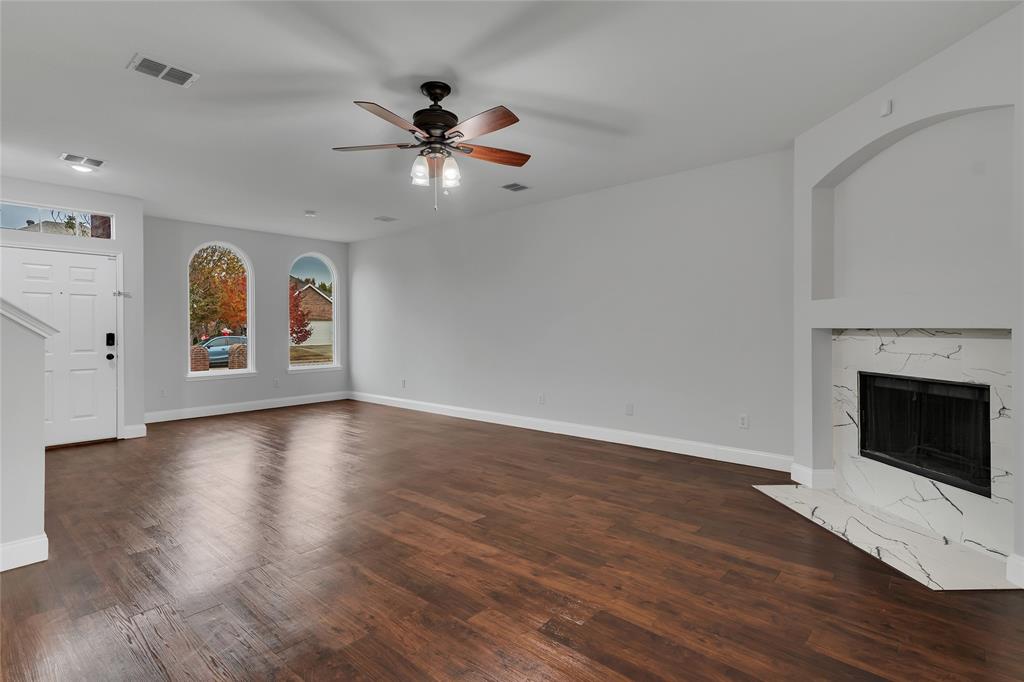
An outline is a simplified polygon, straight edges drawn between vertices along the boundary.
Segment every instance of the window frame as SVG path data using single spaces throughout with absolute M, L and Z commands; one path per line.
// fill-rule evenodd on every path
M 339 337 L 337 291 L 339 280 L 338 270 L 332 259 L 322 253 L 310 251 L 300 254 L 293 259 L 288 269 L 285 289 L 286 315 L 286 329 L 285 333 L 286 345 L 286 365 L 288 373 L 302 373 L 322 371 L 340 371 L 343 367 L 339 361 L 338 349 Z M 288 329 L 290 325 L 290 279 L 292 271 L 297 261 L 306 257 L 314 257 L 326 265 L 332 276 L 332 294 L 331 298 L 332 312 L 332 359 L 330 363 L 300 365 L 292 365 L 290 350 L 292 344 Z
M 185 354 L 185 377 L 187 381 L 245 377 L 257 374 L 255 365 L 254 340 L 254 272 L 251 260 L 241 248 L 229 242 L 215 240 L 201 243 L 192 250 L 185 262 L 184 275 L 185 307 L 185 334 L 187 350 Z M 190 323 L 191 316 L 190 267 L 194 257 L 200 250 L 211 246 L 217 246 L 231 250 L 241 261 L 246 271 L 246 312 L 247 366 L 245 370 L 220 368 L 197 372 L 192 372 L 190 353 L 192 348 Z
M 66 206 L 43 205 L 38 203 L 24 201 L 16 199 L 6 199 L 0 196 L 0 203 L 41 210 L 47 209 L 77 214 L 101 215 L 110 219 L 110 236 L 106 238 L 81 235 L 51 235 L 61 237 L 71 237 L 78 240 L 97 240 L 101 243 L 114 242 L 116 238 L 116 217 L 114 213 L 100 210 L 71 208 Z M 0 228 L 0 234 L 8 230 L 15 233 L 26 234 L 45 234 L 41 232 L 26 231 L 16 228 Z M 76 251 L 79 247 L 73 247 Z

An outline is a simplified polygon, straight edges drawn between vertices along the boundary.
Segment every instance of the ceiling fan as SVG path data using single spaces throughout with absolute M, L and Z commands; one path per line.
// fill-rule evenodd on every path
M 412 184 L 418 186 L 430 186 L 430 179 L 440 175 L 443 188 L 460 186 L 461 174 L 453 154 L 458 154 L 493 163 L 521 167 L 531 158 L 528 154 L 475 144 L 465 144 L 470 140 L 515 124 L 520 119 L 505 106 L 498 106 L 460 122 L 456 114 L 442 108 L 439 102 L 451 93 L 451 87 L 444 82 L 428 81 L 421 85 L 420 90 L 433 104 L 416 112 L 411 122 L 373 102 L 356 101 L 355 104 L 412 134 L 415 142 L 356 146 L 334 147 L 334 151 L 357 151 L 391 149 L 420 149 L 411 171 Z

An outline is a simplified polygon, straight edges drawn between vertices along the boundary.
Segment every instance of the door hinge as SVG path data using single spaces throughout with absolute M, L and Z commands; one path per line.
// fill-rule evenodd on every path
M 118 297 L 130 298 L 133 296 L 128 292 L 118 290 L 114 290 L 116 291 L 113 291 L 113 296 Z

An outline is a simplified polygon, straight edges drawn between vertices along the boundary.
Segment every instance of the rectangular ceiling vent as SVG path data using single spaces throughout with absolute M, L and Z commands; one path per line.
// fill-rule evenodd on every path
M 529 187 L 518 183 L 511 183 L 502 186 L 502 188 L 513 192 L 517 192 L 529 189 Z
M 387 216 L 377 216 L 373 220 L 387 223 L 394 222 L 399 219 L 393 217 Z
M 183 87 L 189 87 L 198 79 L 198 75 L 190 72 L 141 55 L 136 53 L 128 64 L 127 68 L 174 84 Z
M 59 157 L 65 161 L 72 164 L 80 164 L 98 168 L 104 164 L 103 160 L 96 159 L 68 153 L 64 153 Z

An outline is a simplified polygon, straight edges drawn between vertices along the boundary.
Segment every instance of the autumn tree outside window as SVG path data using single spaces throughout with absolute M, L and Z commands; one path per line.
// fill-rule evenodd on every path
M 249 273 L 246 262 L 237 250 L 227 244 L 208 244 L 196 250 L 189 262 L 188 280 L 189 294 L 189 352 L 191 357 L 195 347 L 205 348 L 210 358 L 210 372 L 228 371 L 228 357 L 231 346 L 248 345 L 249 313 L 250 309 L 249 290 Z M 230 371 L 249 368 L 253 349 L 247 348 L 246 356 L 250 360 L 238 367 L 233 363 Z

